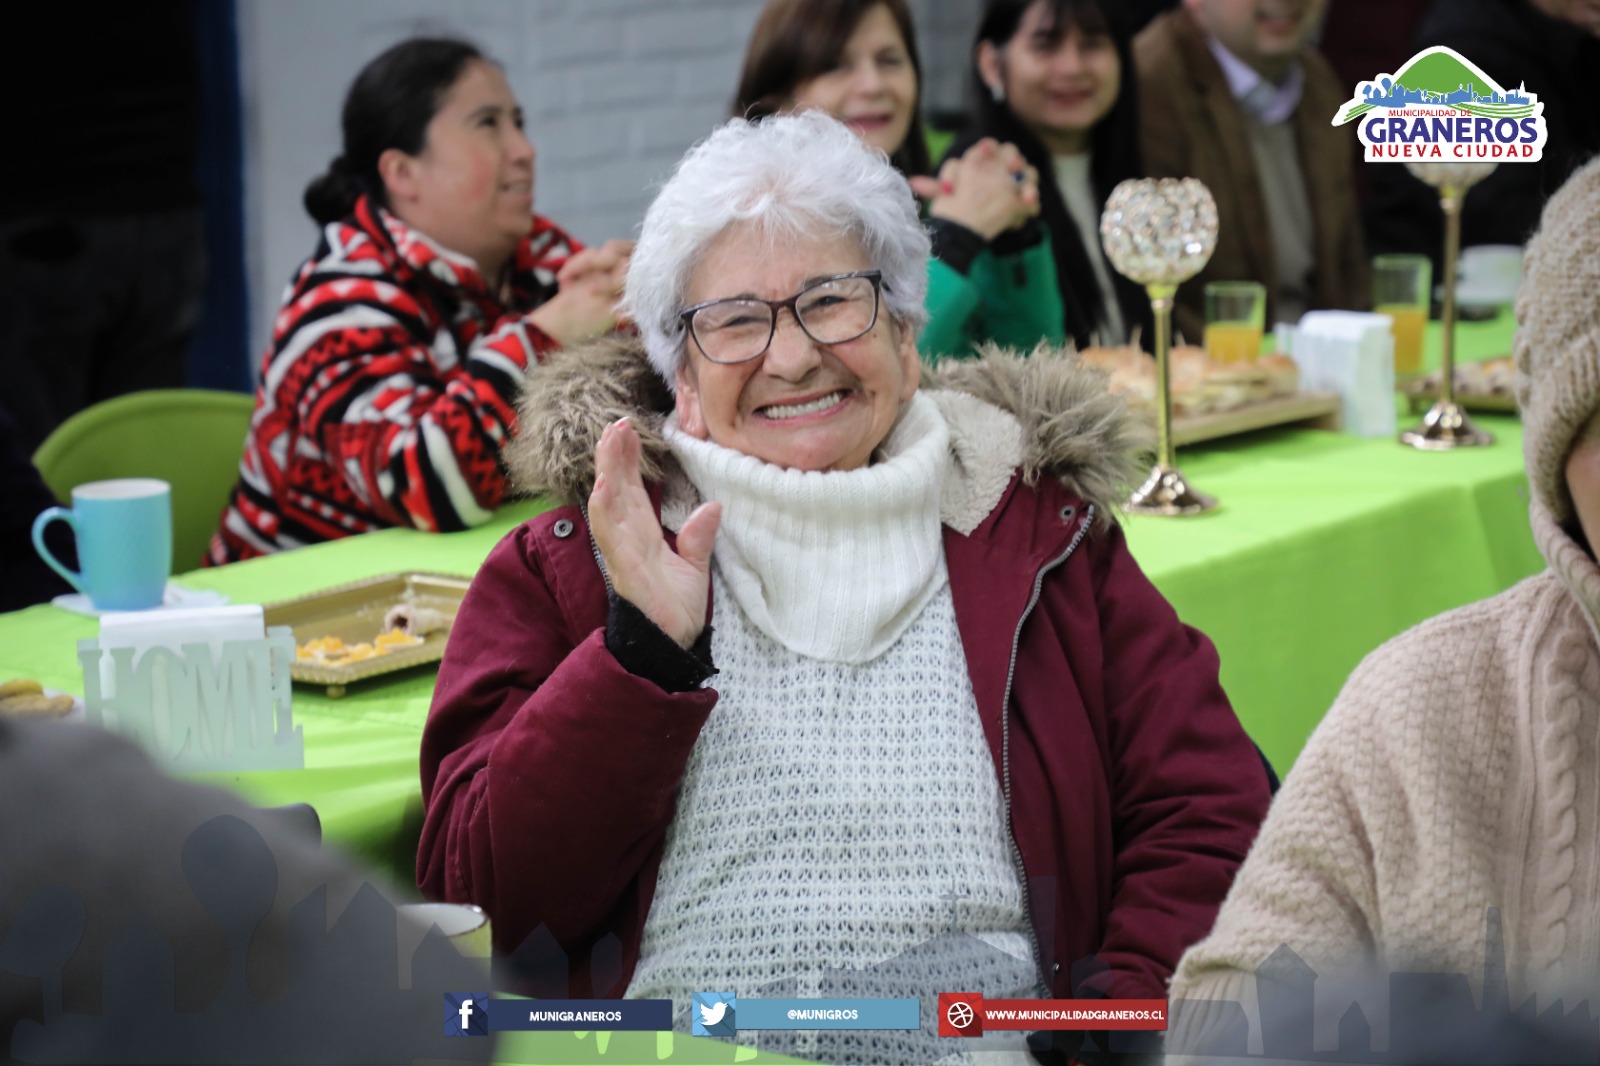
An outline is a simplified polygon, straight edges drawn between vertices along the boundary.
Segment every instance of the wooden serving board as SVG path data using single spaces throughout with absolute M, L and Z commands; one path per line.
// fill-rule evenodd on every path
M 1193 444 L 1267 428 L 1306 422 L 1315 428 L 1337 430 L 1340 424 L 1341 399 L 1336 392 L 1301 392 L 1288 396 L 1271 399 L 1226 411 L 1193 416 L 1175 417 L 1173 423 L 1174 443 L 1179 446 Z
M 1454 401 L 1469 411 L 1516 414 L 1519 410 L 1515 396 L 1507 394 L 1485 394 L 1465 391 L 1458 387 L 1455 391 Z M 1439 397 L 1438 381 L 1419 380 L 1401 385 L 1401 390 L 1407 398 L 1413 414 L 1428 410 Z

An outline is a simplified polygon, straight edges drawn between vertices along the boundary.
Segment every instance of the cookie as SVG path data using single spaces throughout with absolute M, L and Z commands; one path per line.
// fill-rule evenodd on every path
M 19 678 L 0 683 L 0 700 L 26 694 L 42 694 L 43 690 L 40 683 L 31 679 Z
M 13 717 L 54 718 L 63 716 L 72 710 L 75 701 L 71 695 L 47 696 L 39 692 L 14 695 L 0 700 L 0 714 Z

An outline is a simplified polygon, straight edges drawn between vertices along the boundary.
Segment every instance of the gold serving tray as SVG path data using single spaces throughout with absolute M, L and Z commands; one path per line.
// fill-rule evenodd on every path
M 1341 401 L 1337 392 L 1299 392 L 1294 394 L 1265 400 L 1224 411 L 1190 416 L 1175 416 L 1172 425 L 1174 443 L 1180 447 L 1262 429 L 1305 422 L 1316 428 L 1339 429 Z
M 328 589 L 263 607 L 266 626 L 291 626 L 297 646 L 319 638 L 334 636 L 349 644 L 369 642 L 381 631 L 384 616 L 390 608 L 403 603 L 439 611 L 454 620 L 471 579 L 454 575 L 419 572 L 406 572 L 380 576 Z M 422 644 L 396 649 L 375 657 L 343 665 L 296 662 L 289 671 L 294 681 L 326 686 L 329 698 L 343 697 L 348 684 L 442 660 L 448 635 L 447 630 L 429 633 Z

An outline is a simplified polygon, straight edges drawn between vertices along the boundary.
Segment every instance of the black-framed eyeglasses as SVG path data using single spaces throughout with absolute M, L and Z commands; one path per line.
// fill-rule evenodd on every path
M 697 304 L 679 313 L 704 355 L 713 362 L 731 364 L 752 360 L 766 353 L 775 334 L 778 312 L 787 307 L 804 333 L 819 344 L 840 344 L 859 338 L 872 330 L 876 323 L 882 279 L 881 270 L 867 270 L 829 276 L 813 281 L 788 299 L 771 301 L 750 297 L 725 298 Z

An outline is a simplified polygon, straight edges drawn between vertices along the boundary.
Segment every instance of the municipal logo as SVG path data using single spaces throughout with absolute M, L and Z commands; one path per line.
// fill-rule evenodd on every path
M 736 1016 L 736 995 L 731 992 L 693 992 L 691 999 L 691 1031 L 694 1036 L 732 1037 L 737 1033 Z
M 487 1036 L 489 1032 L 488 992 L 465 992 L 461 993 L 445 993 L 443 997 L 444 1013 L 444 1036 Z
M 1523 86 L 1507 90 L 1468 59 L 1448 47 L 1437 46 L 1418 53 L 1396 73 L 1382 75 L 1357 87 L 1356 95 L 1342 106 L 1331 122 L 1335 127 L 1354 121 L 1368 162 L 1532 162 L 1540 160 L 1548 135 L 1541 102 Z

